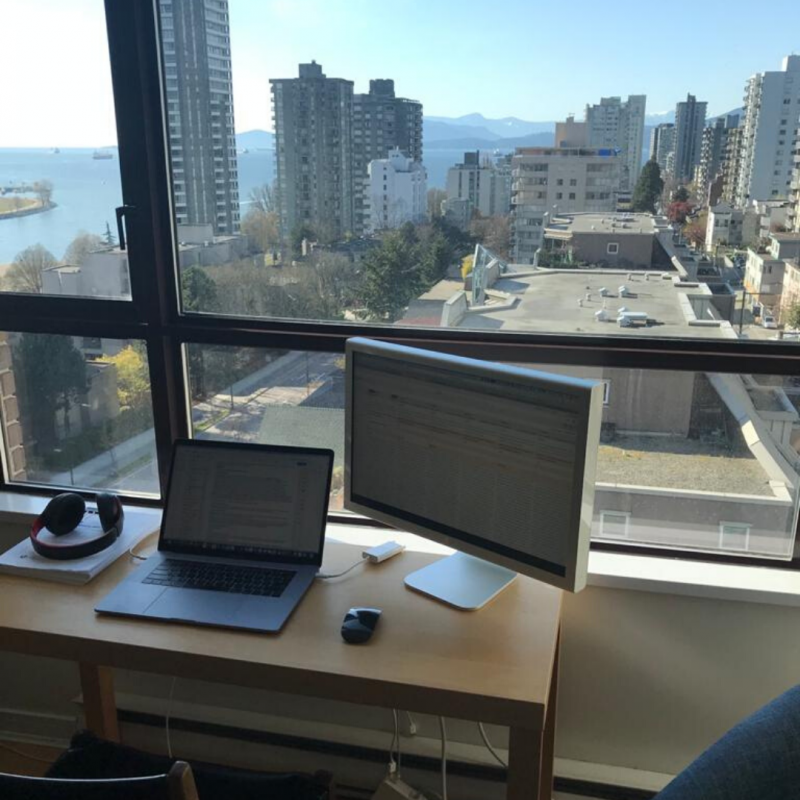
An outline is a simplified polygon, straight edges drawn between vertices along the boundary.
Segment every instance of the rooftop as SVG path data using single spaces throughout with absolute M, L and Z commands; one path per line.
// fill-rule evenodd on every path
M 732 453 L 726 446 L 680 437 L 621 436 L 611 444 L 602 444 L 598 450 L 597 482 L 630 485 L 638 485 L 685 490 L 766 496 L 774 496 L 767 474 L 757 459 L 748 453 Z
M 711 292 L 705 284 L 683 283 L 675 280 L 675 273 L 589 269 L 551 270 L 540 269 L 532 272 L 505 274 L 492 286 L 493 290 L 508 294 L 517 301 L 509 308 L 507 303 L 499 310 L 468 311 L 459 326 L 465 328 L 562 333 L 589 333 L 598 335 L 681 336 L 696 338 L 735 338 L 735 333 L 728 322 L 715 323 L 711 320 L 700 323 L 695 316 L 690 297 L 711 299 Z M 621 306 L 632 312 L 647 312 L 650 323 L 623 329 L 615 320 Z M 609 319 L 604 322 L 597 321 L 594 314 L 605 308 Z M 631 294 L 620 298 L 618 290 L 624 284 Z M 605 298 L 598 293 L 602 287 L 609 291 Z
M 645 234 L 654 235 L 666 226 L 662 219 L 648 214 L 616 214 L 579 213 L 579 214 L 558 216 L 545 230 L 545 236 L 558 232 L 581 233 L 603 232 L 623 235 L 628 234 Z

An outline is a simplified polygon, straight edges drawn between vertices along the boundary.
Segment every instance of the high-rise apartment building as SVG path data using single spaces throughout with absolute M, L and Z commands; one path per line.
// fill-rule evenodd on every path
M 650 150 L 650 158 L 658 163 L 662 173 L 662 176 L 673 169 L 675 146 L 675 125 L 672 123 L 663 123 L 653 128 L 651 133 Z
M 511 173 L 510 164 L 506 159 L 496 162 L 487 156 L 482 158 L 479 151 L 465 153 L 463 163 L 455 165 L 448 170 L 446 186 L 447 200 L 467 200 L 469 204 L 469 215 L 476 211 L 483 217 L 497 216 L 505 216 L 510 212 L 511 196 Z
M 720 170 L 722 178 L 722 187 L 720 199 L 726 203 L 734 205 L 736 201 L 738 179 L 741 169 L 741 162 L 743 147 L 744 128 L 740 125 L 728 131 L 721 159 Z
M 765 200 L 789 197 L 794 169 L 794 153 L 798 139 L 797 131 L 800 118 L 800 55 L 784 57 L 781 71 L 773 71 L 756 74 L 749 79 L 746 86 L 741 161 L 737 182 L 735 203 L 743 207 L 749 200 Z
M 544 226 L 559 213 L 593 212 L 606 213 L 615 211 L 620 187 L 622 166 L 620 156 L 615 153 L 615 149 L 545 148 L 519 148 L 512 159 L 512 215 L 513 259 L 515 263 L 532 264 L 537 250 L 542 246 Z
M 313 61 L 309 64 L 300 64 L 298 78 L 271 80 L 276 154 L 276 180 L 282 236 L 287 237 L 302 225 L 310 227 L 316 237 L 329 241 L 337 239 L 354 230 L 353 161 L 352 125 L 353 117 L 353 81 L 326 77 L 320 65 Z
M 587 146 L 591 148 L 615 148 L 620 150 L 621 176 L 620 191 L 627 192 L 633 191 L 641 171 L 646 102 L 646 95 L 631 95 L 624 103 L 620 97 L 602 98 L 599 104 L 586 106 Z
M 366 196 L 366 187 L 368 180 L 368 166 L 372 161 L 387 159 L 395 147 L 405 156 L 415 162 L 421 163 L 423 156 L 423 134 L 422 130 L 423 108 L 420 102 L 395 96 L 394 81 L 389 79 L 370 80 L 369 94 L 354 94 L 353 99 L 353 173 L 355 185 L 353 190 L 355 226 L 358 233 L 369 228 L 370 205 Z
M 232 88 L 228 0 L 172 0 L 160 3 L 166 98 L 176 220 L 178 224 L 211 224 L 215 234 L 231 234 L 239 231 L 239 196 Z
M 695 96 L 688 94 L 686 102 L 679 102 L 676 107 L 674 162 L 674 168 L 673 173 L 676 180 L 682 183 L 688 183 L 693 180 L 695 168 L 699 163 L 701 153 L 703 132 L 705 125 L 707 106 L 707 102 L 698 102 Z
M 739 114 L 732 114 L 725 117 L 719 117 L 703 130 L 702 138 L 700 160 L 695 172 L 694 181 L 699 195 L 704 196 L 710 185 L 719 175 L 723 158 L 726 148 L 728 135 L 730 130 L 738 127 L 740 119 Z
M 389 152 L 388 158 L 374 160 L 369 163 L 367 185 L 365 196 L 366 209 L 369 213 L 369 220 L 364 229 L 369 232 L 398 228 L 407 222 L 418 223 L 425 220 L 427 211 L 427 177 L 425 169 L 420 162 L 405 156 L 398 147 Z

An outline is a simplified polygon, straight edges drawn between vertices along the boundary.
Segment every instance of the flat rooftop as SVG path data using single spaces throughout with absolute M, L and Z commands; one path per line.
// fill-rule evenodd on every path
M 729 324 L 724 322 L 718 325 L 690 325 L 691 304 L 688 298 L 693 295 L 710 297 L 711 293 L 704 284 L 678 285 L 674 282 L 676 274 L 651 271 L 629 272 L 605 269 L 543 270 L 533 272 L 507 273 L 492 286 L 492 290 L 506 293 L 517 301 L 510 308 L 507 302 L 495 312 L 491 310 L 491 303 L 481 311 L 469 310 L 458 326 L 463 328 L 556 333 L 587 333 L 599 335 L 626 335 L 651 337 L 735 338 L 735 333 Z M 627 328 L 620 327 L 615 319 L 621 306 L 632 312 L 646 312 L 651 323 Z M 609 319 L 604 322 L 596 321 L 595 313 L 605 308 Z M 623 284 L 627 287 L 632 296 L 619 298 L 618 291 Z M 605 286 L 610 296 L 602 297 L 598 291 Z
M 603 214 L 588 213 L 559 216 L 545 228 L 545 237 L 552 233 L 556 234 L 573 233 L 605 233 L 618 235 L 646 234 L 654 236 L 659 230 L 664 228 L 665 224 L 660 218 L 647 214 L 633 214 L 611 213 Z
M 731 494 L 742 494 L 769 497 L 774 495 L 769 482 L 769 476 L 756 458 L 749 453 L 734 453 L 722 446 L 681 437 L 618 436 L 612 444 L 600 444 L 596 476 L 597 482 L 630 485 L 634 485 Z

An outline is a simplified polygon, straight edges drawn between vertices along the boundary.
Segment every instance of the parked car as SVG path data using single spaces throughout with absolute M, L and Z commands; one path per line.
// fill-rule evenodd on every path
M 774 316 L 770 314 L 764 314 L 761 323 L 764 328 L 771 329 L 777 329 L 778 325 L 776 320 Z

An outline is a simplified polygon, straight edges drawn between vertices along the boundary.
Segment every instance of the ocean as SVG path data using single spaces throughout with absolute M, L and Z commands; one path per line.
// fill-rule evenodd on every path
M 71 242 L 80 231 L 103 235 L 107 222 L 116 236 L 115 208 L 123 203 L 116 150 L 112 160 L 93 160 L 93 149 L 63 149 L 57 155 L 46 149 L 0 149 L 0 187 L 46 179 L 53 184 L 52 200 L 58 205 L 47 212 L 11 219 L 0 219 L 0 265 L 10 263 L 18 252 L 33 244 L 41 244 L 60 260 Z M 274 181 L 274 152 L 267 150 L 256 150 L 238 156 L 240 198 L 242 214 L 247 210 L 249 193 L 256 187 Z M 448 168 L 462 160 L 463 152 L 459 150 L 430 150 L 425 157 L 429 188 L 444 188 Z

